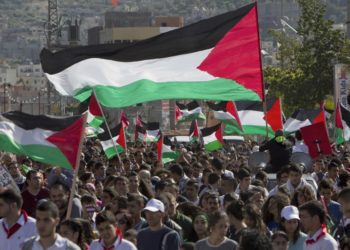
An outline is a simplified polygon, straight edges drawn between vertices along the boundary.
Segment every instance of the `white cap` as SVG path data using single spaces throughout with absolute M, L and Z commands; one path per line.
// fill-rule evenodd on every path
M 164 205 L 161 201 L 153 198 L 154 199 L 151 199 L 147 202 L 146 207 L 142 210 L 147 210 L 152 212 L 156 212 L 160 211 L 160 212 L 164 213 L 165 210 Z
M 295 219 L 300 220 L 299 213 L 299 211 L 297 207 L 293 206 L 286 206 L 282 209 L 281 213 L 281 217 L 287 220 L 290 220 Z

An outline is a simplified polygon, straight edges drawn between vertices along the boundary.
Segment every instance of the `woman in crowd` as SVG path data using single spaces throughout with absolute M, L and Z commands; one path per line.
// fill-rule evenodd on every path
M 196 250 L 205 250 L 226 249 L 230 249 L 234 250 L 237 249 L 237 242 L 234 241 L 226 237 L 228 231 L 229 223 L 228 215 L 224 212 L 215 212 L 209 216 L 208 222 L 209 234 L 207 238 L 200 240 L 196 242 Z
M 206 213 L 201 212 L 194 216 L 192 224 L 193 224 L 193 229 L 194 229 L 192 234 L 189 238 L 189 241 L 192 242 L 196 242 L 199 240 L 206 238 L 208 235 L 208 217 Z
M 282 231 L 277 231 L 272 235 L 271 240 L 272 246 L 272 250 L 287 250 L 288 248 L 288 241 L 289 241 L 288 237 L 286 233 Z
M 60 233 L 61 236 L 66 238 L 78 245 L 82 250 L 86 250 L 89 249 L 89 245 L 85 242 L 82 224 L 78 221 L 73 219 L 67 219 L 60 223 L 59 229 Z
M 316 200 L 313 190 L 311 190 L 311 187 L 307 186 L 306 186 L 296 190 L 291 200 L 291 205 L 293 205 L 297 207 L 309 201 Z
M 281 218 L 280 229 L 286 233 L 288 237 L 289 241 L 289 245 L 288 249 L 291 250 L 295 250 L 302 249 L 305 241 L 307 237 L 307 235 L 302 232 L 301 231 L 300 227 L 301 227 L 298 208 L 294 206 L 287 206 L 282 210 L 281 214 Z
M 262 218 L 261 210 L 254 204 L 246 204 L 243 210 L 243 214 L 244 222 L 250 230 L 251 229 L 255 229 L 262 233 L 262 234 L 271 235 L 271 233 L 267 227 L 266 226 Z
M 280 215 L 283 208 L 291 203 L 288 197 L 288 196 L 281 194 L 276 194 L 269 197 L 264 204 L 262 208 L 263 218 L 264 223 L 265 223 L 270 231 L 272 231 L 277 230 L 281 219 Z

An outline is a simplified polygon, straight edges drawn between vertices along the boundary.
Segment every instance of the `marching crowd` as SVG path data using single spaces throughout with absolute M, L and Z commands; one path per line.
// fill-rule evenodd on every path
M 140 142 L 128 145 L 128 151 L 108 160 L 105 156 L 98 140 L 90 138 L 85 142 L 78 172 L 78 180 L 73 182 L 74 172 L 70 170 L 35 162 L 27 158 L 1 153 L 1 165 L 6 167 L 19 189 L 1 187 L 0 193 L 0 250 L 33 249 L 54 250 L 58 249 L 123 250 L 179 250 L 242 249 L 246 250 L 293 249 L 335 249 L 350 250 L 350 151 L 348 145 L 339 145 L 332 156 L 321 156 L 313 161 L 313 170 L 307 173 L 302 164 L 290 163 L 290 156 L 294 148 L 304 150 L 301 138 L 288 137 L 288 145 L 282 133 L 260 146 L 261 151 L 270 151 L 271 165 L 265 168 L 253 168 L 247 165 L 251 152 L 260 150 L 257 142 L 246 141 L 239 144 L 225 145 L 223 149 L 207 153 L 199 143 L 179 144 L 172 145 L 179 153 L 178 160 L 165 164 L 158 161 L 156 143 L 145 144 Z M 77 183 L 72 204 L 68 209 L 70 193 L 73 183 Z M 275 170 L 268 174 L 268 167 Z

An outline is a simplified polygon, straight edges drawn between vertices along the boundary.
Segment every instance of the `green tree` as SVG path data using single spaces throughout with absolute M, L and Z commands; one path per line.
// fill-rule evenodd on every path
M 287 111 L 292 112 L 296 107 L 305 108 L 312 108 L 322 100 L 327 94 L 331 94 L 333 89 L 333 64 L 343 60 L 348 57 L 344 53 L 349 55 L 348 42 L 344 35 L 340 31 L 332 29 L 333 21 L 325 19 L 325 5 L 319 0 L 298 0 L 301 13 L 299 18 L 297 30 L 299 38 L 291 38 L 281 32 L 275 31 L 271 33 L 280 45 L 279 49 L 278 58 L 281 63 L 278 68 L 268 67 L 265 70 L 265 78 L 270 87 L 270 94 L 282 96 Z

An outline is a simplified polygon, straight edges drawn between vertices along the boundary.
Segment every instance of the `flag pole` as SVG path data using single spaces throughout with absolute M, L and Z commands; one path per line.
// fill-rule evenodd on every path
M 70 191 L 70 195 L 68 205 L 66 216 L 66 219 L 70 219 L 71 214 L 72 210 L 72 206 L 73 200 L 75 194 L 77 181 L 80 164 L 81 155 L 84 138 L 84 133 L 86 125 L 87 118 L 87 114 L 85 114 L 83 120 L 83 126 L 82 131 L 80 137 L 81 138 L 80 141 L 77 153 L 76 159 L 74 172 L 72 186 Z
M 104 121 L 106 125 L 107 130 L 112 141 L 113 145 L 114 148 L 118 157 L 118 160 L 122 167 L 124 168 L 123 162 L 121 161 L 118 150 L 117 151 L 117 147 L 115 141 L 114 142 L 113 137 L 111 132 L 107 121 L 103 110 L 97 98 L 97 96 L 94 88 L 93 90 L 93 94 L 94 94 L 98 105 L 101 111 Z
M 269 135 L 267 117 L 267 108 L 266 97 L 265 88 L 263 71 L 262 66 L 261 48 L 260 39 L 259 23 L 258 18 L 258 6 L 257 2 L 255 2 L 256 8 L 256 13 L 255 11 L 256 17 L 256 25 L 258 37 L 258 44 L 259 54 L 259 58 L 261 73 L 261 80 L 263 95 L 263 99 L 262 101 L 263 105 L 263 109 L 265 120 L 266 135 L 266 139 L 270 138 L 267 136 Z

